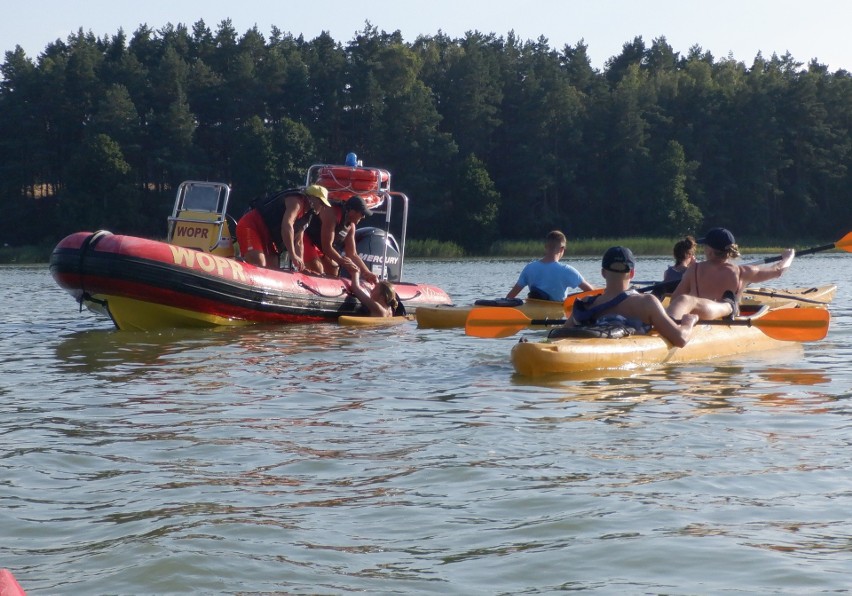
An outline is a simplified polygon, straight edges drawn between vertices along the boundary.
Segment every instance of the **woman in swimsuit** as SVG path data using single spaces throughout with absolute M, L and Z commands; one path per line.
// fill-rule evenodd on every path
M 698 243 L 704 245 L 705 261 L 690 265 L 672 296 L 668 311 L 672 318 L 677 319 L 689 313 L 698 315 L 702 319 L 715 319 L 738 316 L 738 304 L 743 290 L 751 283 L 757 283 L 780 277 L 791 264 L 795 254 L 794 249 L 785 249 L 782 260 L 769 266 L 749 265 L 738 265 L 731 260 L 739 257 L 740 253 L 732 233 L 725 228 L 713 228 Z

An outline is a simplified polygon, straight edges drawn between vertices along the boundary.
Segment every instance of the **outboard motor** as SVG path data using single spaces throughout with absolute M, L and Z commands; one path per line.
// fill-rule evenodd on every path
M 374 274 L 381 276 L 383 267 L 383 257 L 386 268 L 386 278 L 393 282 L 399 281 L 401 272 L 401 263 L 399 246 L 393 235 L 387 233 L 383 229 L 371 227 L 357 228 L 355 234 L 356 248 L 360 257 Z M 346 275 L 345 269 L 341 274 Z

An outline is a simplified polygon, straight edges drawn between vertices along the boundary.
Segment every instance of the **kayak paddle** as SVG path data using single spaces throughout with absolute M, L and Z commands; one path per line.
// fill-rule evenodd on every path
M 811 299 L 792 294 L 788 294 L 783 292 L 753 290 L 746 288 L 743 293 L 752 295 L 765 296 L 773 298 L 788 299 L 794 301 L 824 306 L 831 304 L 829 302 Z
M 695 324 L 756 327 L 768 336 L 777 340 L 802 342 L 822 340 L 826 335 L 829 327 L 830 315 L 828 310 L 815 308 L 784 308 L 769 312 L 759 318 L 700 320 Z M 471 311 L 466 320 L 465 333 L 472 336 L 486 338 L 499 338 L 511 336 L 531 325 L 549 325 L 554 326 L 564 324 L 567 319 L 531 319 L 518 309 L 495 307 L 483 307 Z
M 565 299 L 563 303 L 563 309 L 566 314 L 571 312 L 574 302 L 579 299 L 584 299 L 593 296 L 597 296 L 602 294 L 605 289 L 602 288 L 592 290 L 570 294 Z M 673 281 L 661 282 L 645 287 L 633 289 L 640 293 L 654 292 L 656 290 L 663 290 L 665 293 L 673 291 L 677 286 L 680 280 L 671 280 Z
M 796 251 L 796 257 L 802 256 L 835 249 L 840 249 L 848 252 L 852 252 L 852 232 L 849 232 L 841 239 L 834 243 L 805 249 Z M 748 265 L 762 264 L 766 264 L 782 260 L 783 255 L 779 255 L 770 257 L 747 263 Z

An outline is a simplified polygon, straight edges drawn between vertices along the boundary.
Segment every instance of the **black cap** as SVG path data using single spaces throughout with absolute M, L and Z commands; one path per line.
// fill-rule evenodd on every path
M 366 217 L 372 215 L 372 211 L 368 207 L 366 203 L 362 197 L 357 195 L 353 195 L 347 200 L 345 204 L 347 209 L 355 211 L 362 213 Z
M 620 246 L 616 246 L 608 249 L 605 253 L 602 260 L 602 268 L 617 273 L 627 273 L 635 269 L 635 259 L 630 249 Z
M 707 245 L 716 250 L 720 251 L 724 251 L 731 245 L 736 244 L 733 234 L 728 230 L 724 228 L 714 228 L 709 230 L 706 235 L 698 240 L 698 244 Z

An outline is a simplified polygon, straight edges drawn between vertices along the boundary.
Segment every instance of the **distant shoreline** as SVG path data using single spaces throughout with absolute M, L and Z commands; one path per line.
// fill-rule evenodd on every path
M 460 258 L 536 258 L 543 253 L 543 240 L 507 241 L 497 241 L 487 252 L 475 253 L 466 252 L 454 243 L 431 240 L 412 240 L 408 241 L 405 255 L 409 258 L 434 259 Z M 628 238 L 582 239 L 569 239 L 565 256 L 569 257 L 599 256 L 610 246 L 623 245 L 628 247 L 638 256 L 647 256 L 670 257 L 673 245 L 678 239 L 632 237 Z M 27 245 L 16 247 L 0 247 L 0 265 L 31 265 L 48 263 L 54 246 Z M 792 246 L 800 249 L 820 242 L 806 241 L 796 242 L 783 246 L 777 241 L 767 242 L 745 243 L 740 246 L 742 254 L 767 253 L 779 253 L 787 246 Z

